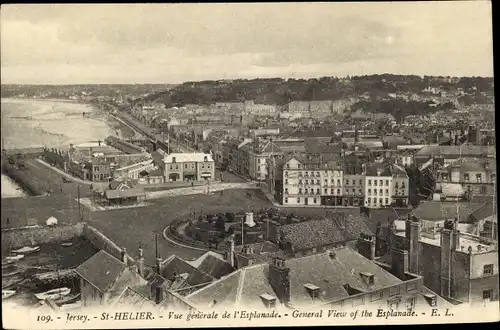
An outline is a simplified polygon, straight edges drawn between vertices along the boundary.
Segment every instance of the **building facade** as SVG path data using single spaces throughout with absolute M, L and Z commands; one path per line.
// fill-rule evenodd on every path
M 342 205 L 343 185 L 343 172 L 341 168 L 335 164 L 330 163 L 322 163 L 320 159 L 307 158 L 300 156 L 293 156 L 284 162 L 283 173 L 283 199 L 282 201 L 284 205 Z
M 184 181 L 196 181 L 213 180 L 215 177 L 215 165 L 211 155 L 202 153 L 173 153 L 165 156 L 164 160 L 165 166 L 165 177 L 167 182 Z

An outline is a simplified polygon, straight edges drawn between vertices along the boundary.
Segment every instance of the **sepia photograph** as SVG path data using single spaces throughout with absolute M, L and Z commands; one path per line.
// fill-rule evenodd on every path
M 2 325 L 4 329 L 91 329 L 441 324 L 498 322 L 500 318 L 492 1 L 463 1 L 97 4 L 7 4 L 0 9 L 1 107 L 1 201 Z

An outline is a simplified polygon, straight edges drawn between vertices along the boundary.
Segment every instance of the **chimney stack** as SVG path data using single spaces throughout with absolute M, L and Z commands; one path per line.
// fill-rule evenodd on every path
M 290 280 L 289 276 L 290 270 L 287 266 L 284 258 L 279 257 L 275 257 L 272 262 L 269 266 L 269 282 L 276 294 L 281 303 L 285 304 L 290 301 Z
M 453 252 L 459 248 L 459 232 L 454 227 L 453 221 L 445 221 L 444 227 L 441 231 L 441 257 L 440 262 L 441 274 L 441 284 L 440 295 L 444 297 L 450 297 L 451 295 L 452 268 L 453 263 L 452 260 L 453 256 Z
M 128 263 L 128 257 L 127 253 L 126 248 L 123 247 L 121 250 L 121 260 L 126 266 Z
M 144 258 L 143 251 L 142 247 L 139 247 L 139 253 L 138 268 L 138 272 L 140 276 L 144 276 Z
M 226 261 L 233 267 L 235 267 L 234 260 L 234 246 L 235 248 L 234 233 L 229 239 L 227 243 L 228 247 L 228 251 L 226 253 Z
M 410 223 L 410 227 L 409 232 L 410 235 L 408 239 L 409 261 L 409 270 L 411 273 L 418 274 L 419 272 L 419 255 L 420 255 L 419 251 L 421 234 L 420 227 L 420 219 L 413 215 L 412 221 Z
M 406 275 L 404 274 L 408 272 L 409 262 L 409 258 L 408 251 L 404 250 L 396 249 L 395 248 L 391 250 L 391 272 L 392 274 L 400 279 L 404 279 Z
M 358 239 L 358 251 L 361 255 L 370 260 L 374 260 L 375 258 L 376 246 L 376 237 L 371 235 L 368 235 L 361 233 L 359 238 Z
M 162 290 L 160 286 L 156 286 L 155 289 L 155 302 L 156 304 L 160 304 L 162 302 L 163 298 L 163 294 Z

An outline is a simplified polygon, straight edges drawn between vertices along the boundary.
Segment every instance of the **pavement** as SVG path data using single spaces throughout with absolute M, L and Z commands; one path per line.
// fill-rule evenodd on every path
M 146 193 L 146 199 L 150 200 L 168 197 L 182 196 L 186 195 L 207 194 L 218 192 L 223 190 L 234 189 L 259 189 L 255 183 L 220 183 L 218 184 L 213 184 L 209 186 L 199 186 L 166 190 L 162 191 L 155 191 Z

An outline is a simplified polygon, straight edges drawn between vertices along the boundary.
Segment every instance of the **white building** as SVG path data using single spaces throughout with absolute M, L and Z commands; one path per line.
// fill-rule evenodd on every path
M 128 179 L 133 180 L 139 180 L 139 174 L 144 171 L 152 170 L 155 166 L 154 167 L 153 159 L 149 159 L 147 160 L 131 164 L 114 170 L 113 175 L 116 180 L 124 180 Z
M 366 166 L 365 177 L 365 189 L 364 206 L 370 208 L 378 208 L 394 206 L 394 204 L 401 207 L 407 206 L 408 202 L 408 192 L 409 180 L 405 171 L 400 166 L 393 164 L 373 163 Z
M 214 161 L 211 154 L 199 153 L 172 153 L 164 156 L 165 170 L 164 176 L 167 182 L 182 181 L 196 181 L 213 180 L 215 176 L 215 169 Z
M 320 158 L 307 158 L 300 156 L 293 156 L 284 162 L 283 173 L 283 190 L 282 194 L 283 198 L 282 205 L 341 205 L 341 200 L 343 192 L 343 171 L 334 163 L 328 163 L 322 162 Z

